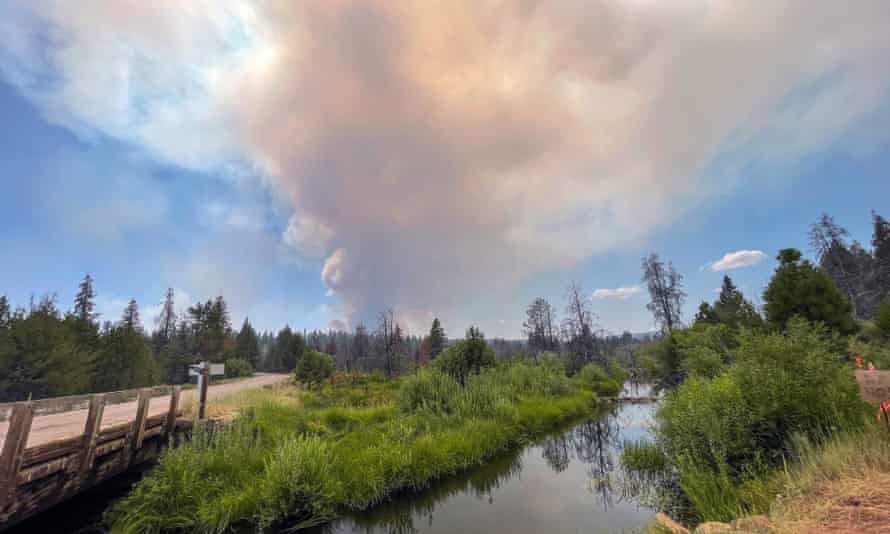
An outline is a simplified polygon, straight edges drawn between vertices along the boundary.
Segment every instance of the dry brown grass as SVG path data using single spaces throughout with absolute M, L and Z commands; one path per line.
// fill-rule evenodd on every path
M 208 401 L 206 409 L 206 415 L 208 419 L 217 420 L 231 420 L 245 408 L 265 403 L 276 403 L 296 407 L 300 406 L 299 388 L 290 382 L 283 382 L 278 384 L 261 388 L 240 391 Z M 196 417 L 197 401 L 193 397 L 183 401 L 182 406 L 183 412 L 190 417 Z
M 784 497 L 777 500 L 771 517 L 782 533 L 797 534 L 860 533 L 865 534 L 890 533 L 890 436 L 886 429 L 875 427 L 866 432 L 836 438 L 820 448 L 801 443 L 802 452 L 798 464 L 784 476 Z
M 774 518 L 781 532 L 792 534 L 867 534 L 890 533 L 890 473 L 880 473 L 876 472 L 852 479 L 845 478 L 823 482 L 810 493 L 791 500 L 783 506 L 783 510 Z

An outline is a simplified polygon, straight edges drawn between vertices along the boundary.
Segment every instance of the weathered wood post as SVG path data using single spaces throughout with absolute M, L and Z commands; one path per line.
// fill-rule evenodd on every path
M 143 388 L 139 390 L 138 397 L 138 402 L 136 415 L 136 419 L 134 425 L 135 431 L 134 450 L 141 448 L 144 437 L 146 422 L 150 399 L 151 401 L 152 389 L 150 388 Z
M 178 404 L 181 391 L 181 386 L 173 386 L 172 388 L 169 409 L 166 422 L 165 423 L 165 437 L 171 435 L 175 430 L 177 416 Z
M 97 440 L 100 430 L 102 417 L 104 412 L 105 400 L 104 395 L 98 394 L 90 397 L 89 409 L 83 435 L 83 451 L 79 468 L 80 475 L 83 475 L 92 468 L 95 458 L 95 451 Z
M 33 404 L 29 401 L 14 403 L 8 429 L 0 456 L 0 508 L 6 505 L 15 495 L 18 474 L 22 464 L 23 454 L 26 448 L 34 413 Z
M 207 362 L 202 362 L 199 378 L 199 410 L 198 419 L 201 420 L 205 419 L 206 411 L 207 389 L 208 391 L 210 372 L 210 364 Z

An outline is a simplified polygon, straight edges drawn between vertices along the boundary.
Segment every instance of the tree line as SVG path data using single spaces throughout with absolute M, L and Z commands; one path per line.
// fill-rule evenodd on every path
M 6 296 L 0 296 L 0 402 L 127 389 L 165 383 L 179 384 L 188 381 L 188 366 L 199 361 L 225 362 L 228 376 L 250 375 L 255 371 L 292 372 L 308 353 L 314 363 L 316 353 L 330 355 L 339 368 L 349 371 L 381 372 L 389 378 L 429 362 L 445 349 L 448 340 L 439 319 L 434 319 L 428 335 L 421 337 L 406 334 L 391 309 L 381 313 L 373 330 L 361 322 L 351 331 L 297 331 L 287 326 L 276 332 L 258 332 L 247 317 L 238 330 L 233 328 L 226 300 L 221 296 L 189 306 L 184 313 L 178 315 L 173 288 L 168 290 L 153 328 L 148 332 L 143 325 L 137 301 L 130 300 L 117 321 L 103 320 L 96 311 L 96 295 L 93 279 L 88 273 L 80 283 L 71 308 L 62 312 L 54 293 L 31 301 L 27 307 L 13 307 Z M 513 341 L 495 339 L 490 341 L 499 353 L 506 355 L 517 349 Z
M 723 362 L 715 354 L 729 351 L 726 334 L 719 342 L 713 338 L 703 341 L 699 335 L 711 326 L 721 326 L 733 334 L 745 328 L 752 331 L 783 332 L 796 318 L 819 324 L 839 336 L 858 336 L 867 344 L 890 335 L 890 223 L 881 216 L 872 212 L 873 231 L 870 250 L 849 237 L 849 232 L 837 224 L 831 216 L 824 215 L 810 226 L 809 237 L 816 262 L 805 259 L 801 251 L 793 248 L 781 249 L 776 258 L 778 264 L 762 296 L 763 308 L 758 310 L 735 285 L 729 276 L 724 277 L 719 296 L 713 303 L 701 302 L 690 328 L 683 325 L 682 310 L 686 295 L 683 289 L 683 278 L 670 263 L 664 263 L 655 253 L 642 260 L 643 280 L 647 285 L 650 301 L 647 305 L 662 337 L 652 351 L 655 362 L 650 362 L 663 386 L 672 386 L 682 382 L 687 375 L 719 368 Z M 884 350 L 871 346 L 870 352 L 881 355 Z

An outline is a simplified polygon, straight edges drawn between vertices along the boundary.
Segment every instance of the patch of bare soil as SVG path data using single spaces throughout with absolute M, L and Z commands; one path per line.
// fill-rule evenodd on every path
M 852 479 L 845 478 L 824 483 L 813 492 L 785 503 L 781 514 L 775 519 L 779 532 L 792 534 L 890 534 L 890 473 L 874 473 Z

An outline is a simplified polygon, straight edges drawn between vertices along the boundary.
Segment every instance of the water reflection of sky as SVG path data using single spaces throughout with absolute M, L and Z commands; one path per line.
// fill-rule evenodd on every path
M 639 527 L 650 519 L 653 512 L 641 504 L 623 481 L 619 460 L 621 446 L 625 441 L 643 439 L 649 434 L 653 404 L 626 404 L 615 408 L 611 412 L 548 437 L 524 449 L 501 455 L 485 465 L 458 476 L 439 481 L 425 491 L 402 495 L 373 509 L 313 530 L 318 533 L 342 534 L 361 533 L 487 533 L 614 533 Z

